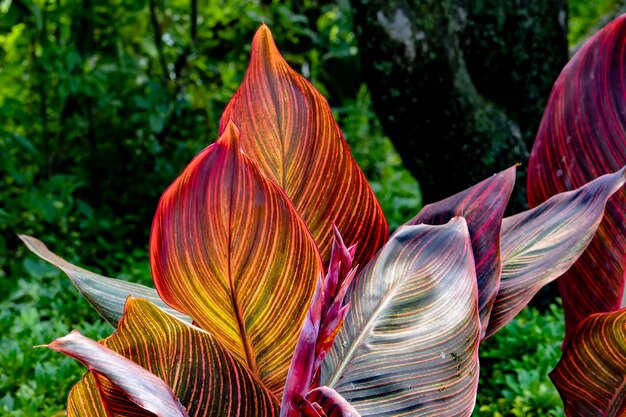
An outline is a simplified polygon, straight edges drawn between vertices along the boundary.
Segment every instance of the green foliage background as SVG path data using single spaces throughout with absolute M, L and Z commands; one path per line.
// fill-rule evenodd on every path
M 196 153 L 216 138 L 220 113 L 244 76 L 252 34 L 263 21 L 271 27 L 285 58 L 327 96 L 354 155 L 367 176 L 394 229 L 417 212 L 421 204 L 418 184 L 403 167 L 389 140 L 383 134 L 371 106 L 368 90 L 362 81 L 348 0 L 326 1 L 241 0 L 237 1 L 125 0 L 0 0 L 0 347 L 0 415 L 17 416 L 52 415 L 63 411 L 67 392 L 84 371 L 74 361 L 45 349 L 32 349 L 76 328 L 92 338 L 105 338 L 111 331 L 58 271 L 29 255 L 16 237 L 16 233 L 34 234 L 65 258 L 97 272 L 148 284 L 147 244 L 152 216 L 160 194 Z M 477 415 L 500 416 L 562 415 L 560 399 L 545 375 L 558 360 L 563 318 L 558 306 L 542 315 L 531 309 L 485 346 Z M 616 1 L 588 2 L 572 1 L 573 45 L 598 21 L 598 15 L 614 9 Z M 513 345 L 525 352 L 506 362 Z M 193 24 L 193 4 L 197 6 L 197 26 Z

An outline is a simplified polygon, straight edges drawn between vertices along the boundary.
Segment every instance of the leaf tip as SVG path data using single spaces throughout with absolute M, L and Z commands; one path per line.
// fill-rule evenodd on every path
M 255 61 L 255 59 L 259 59 L 263 61 L 273 61 L 273 58 L 283 59 L 276 45 L 269 27 L 263 23 L 257 31 L 252 41 L 251 56 L 251 62 Z
M 227 123 L 226 127 L 217 142 L 229 148 L 231 147 L 237 150 L 240 150 L 240 129 L 236 125 L 232 119 L 229 119 Z

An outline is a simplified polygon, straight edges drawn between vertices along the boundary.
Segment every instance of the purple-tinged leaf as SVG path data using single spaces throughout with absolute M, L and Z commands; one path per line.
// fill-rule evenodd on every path
M 531 299 L 543 286 L 559 277 L 571 267 L 585 250 L 593 237 L 602 219 L 607 201 L 611 195 L 621 188 L 626 180 L 626 167 L 618 172 L 602 176 L 577 190 L 558 194 L 535 208 L 504 219 L 502 225 L 502 270 L 500 288 L 492 312 L 485 338 L 491 336 L 510 321 Z
M 486 331 L 492 306 L 495 300 L 499 285 L 501 264 L 500 253 L 500 228 L 505 209 L 509 200 L 515 180 L 516 167 L 514 166 L 481 182 L 466 190 L 444 200 L 425 206 L 415 218 L 407 224 L 425 224 L 438 225 L 447 223 L 450 219 L 456 216 L 461 216 L 466 219 L 471 239 L 476 266 L 479 298 L 479 308 L 483 337 Z
M 76 359 L 88 367 L 91 372 L 99 377 L 107 379 L 136 405 L 149 412 L 159 417 L 187 417 L 188 414 L 168 385 L 162 380 L 139 365 L 119 354 L 94 341 L 83 336 L 78 331 L 74 331 L 68 335 L 56 340 L 47 346 L 59 352 L 63 353 Z M 135 413 L 131 411 L 132 415 L 140 415 Z
M 478 379 L 478 350 L 480 335 L 480 322 L 477 303 L 478 297 L 474 261 L 469 233 L 465 220 L 459 217 L 442 226 L 427 225 L 405 226 L 398 230 L 376 256 L 356 278 L 346 297 L 351 307 L 335 343 L 322 365 L 321 383 L 334 389 L 351 403 L 362 416 L 469 416 L 473 410 Z
M 314 376 L 314 371 L 316 343 L 318 339 L 320 325 L 322 304 L 322 281 L 320 276 L 311 302 L 308 314 L 305 318 L 289 369 L 283 393 L 280 416 L 283 417 L 299 417 L 301 413 L 302 404 L 304 397 L 312 383 Z
M 565 413 L 569 417 L 622 417 L 626 415 L 626 308 L 610 313 L 600 313 L 589 316 L 573 334 L 556 368 L 550 373 L 550 377 L 557 388 L 564 402 Z
M 535 207 L 557 193 L 578 188 L 602 175 L 617 171 L 626 164 L 626 14 L 610 23 L 588 40 L 565 67 L 556 82 L 544 114 L 530 157 L 528 176 L 528 195 L 530 207 Z M 563 300 L 566 320 L 566 339 L 584 318 L 593 313 L 613 311 L 622 305 L 626 259 L 626 190 L 620 190 L 607 204 L 606 213 L 596 235 L 585 252 L 565 276 L 558 281 Z

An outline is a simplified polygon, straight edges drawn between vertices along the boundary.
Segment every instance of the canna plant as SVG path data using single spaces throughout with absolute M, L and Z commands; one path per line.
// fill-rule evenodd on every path
M 388 238 L 387 224 L 378 203 L 353 158 L 324 98 L 280 56 L 267 26 L 262 26 L 253 39 L 250 65 L 243 82 L 223 113 L 218 140 L 197 155 L 161 197 L 153 222 L 150 241 L 150 259 L 154 289 L 98 275 L 64 261 L 33 237 L 20 236 L 33 252 L 63 270 L 92 305 L 117 329 L 108 338 L 96 343 L 75 332 L 52 342 L 49 347 L 80 360 L 89 370 L 69 393 L 68 416 L 353 416 L 380 415 L 469 416 L 474 408 L 479 372 L 478 353 L 481 341 L 493 335 L 516 315 L 542 286 L 558 278 L 576 262 L 594 237 L 609 198 L 626 182 L 626 170 L 620 167 L 574 189 L 555 194 L 531 210 L 504 219 L 503 215 L 515 181 L 515 165 L 448 199 L 425 206 L 413 219 Z M 593 336 L 597 327 L 615 323 L 607 320 L 580 331 Z M 612 410 L 624 410 L 623 405 L 612 402 Z M 567 125 L 571 120 L 560 118 L 556 122 Z M 574 367 L 582 359 L 570 358 Z
M 616 19 L 595 35 L 582 47 L 563 70 L 552 91 L 529 161 L 528 194 L 530 206 L 536 206 L 557 193 L 575 188 L 601 175 L 617 170 L 626 163 L 626 14 Z M 598 232 L 583 255 L 558 282 L 563 301 L 566 329 L 563 358 L 550 376 L 563 398 L 566 413 L 571 416 L 605 416 L 622 415 L 626 407 L 622 402 L 626 393 L 624 379 L 626 372 L 626 222 L 626 190 L 621 189 L 609 200 Z

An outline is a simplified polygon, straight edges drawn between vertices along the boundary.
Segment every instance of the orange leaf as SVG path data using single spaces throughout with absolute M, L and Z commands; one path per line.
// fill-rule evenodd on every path
M 191 316 L 198 325 L 217 337 L 227 349 L 248 366 L 275 394 L 280 394 L 285 381 L 291 358 L 316 280 L 323 270 L 316 246 L 304 223 L 282 190 L 261 173 L 255 162 L 241 152 L 239 130 L 230 122 L 221 138 L 198 155 L 162 196 L 153 222 L 150 251 L 151 264 L 155 286 L 162 299 L 173 307 Z
M 354 160 L 326 101 L 311 84 L 289 67 L 278 51 L 268 28 L 262 25 L 254 37 L 249 67 L 243 83 L 228 105 L 222 117 L 221 130 L 225 130 L 231 118 L 242 130 L 241 144 L 244 151 L 259 164 L 261 172 L 283 188 L 309 228 L 326 264 L 330 258 L 333 237 L 331 224 L 335 224 L 348 245 L 359 243 L 354 263 L 363 267 L 388 238 L 388 227 L 381 209 L 363 174 Z

